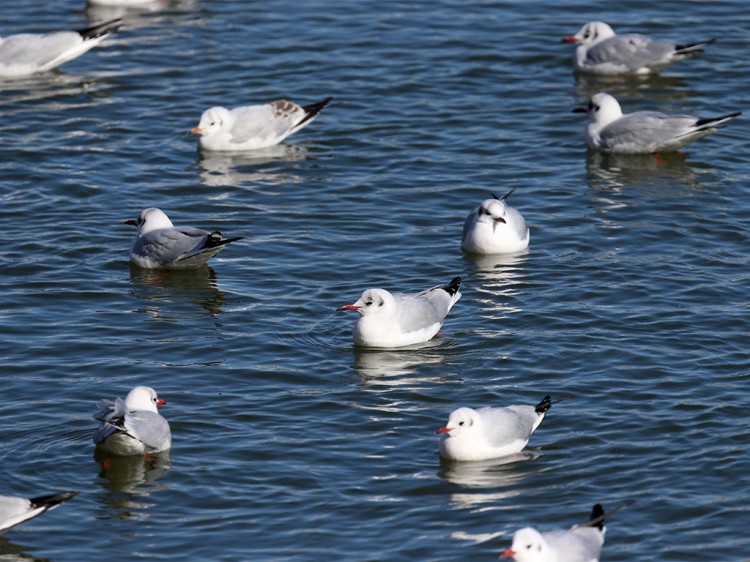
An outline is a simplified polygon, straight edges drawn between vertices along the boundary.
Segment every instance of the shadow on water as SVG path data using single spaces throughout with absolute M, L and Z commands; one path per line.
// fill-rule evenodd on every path
M 218 289 L 216 272 L 210 267 L 205 266 L 195 270 L 144 270 L 131 265 L 131 271 L 130 278 L 133 284 L 130 295 L 149 304 L 143 311 L 155 319 L 169 322 L 178 320 L 177 315 L 167 313 L 157 305 L 164 303 L 185 302 L 191 305 L 202 308 L 211 316 L 216 316 L 224 312 L 222 308 L 225 301 L 225 293 Z
M 157 480 L 169 472 L 171 465 L 171 451 L 166 451 L 145 456 L 138 455 L 130 456 L 116 456 L 100 449 L 94 449 L 94 459 L 100 467 L 99 477 L 105 480 L 101 485 L 116 492 L 134 492 L 138 489 L 144 492 L 167 488 L 168 484 L 154 484 Z
M 278 163 L 301 161 L 309 158 L 308 149 L 295 145 L 281 144 L 267 148 L 245 153 L 222 153 L 202 152 L 197 163 L 201 170 L 199 174 L 201 182 L 206 186 L 217 187 L 227 186 L 232 187 L 251 186 L 258 183 L 275 185 L 301 182 L 302 178 L 289 173 L 286 169 L 272 165 Z

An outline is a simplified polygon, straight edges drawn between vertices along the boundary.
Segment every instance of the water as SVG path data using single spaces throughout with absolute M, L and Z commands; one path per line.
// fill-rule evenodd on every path
M 629 499 L 637 501 L 610 521 L 603 560 L 742 560 L 748 553 L 747 395 L 748 371 L 748 125 L 745 116 L 687 149 L 686 159 L 587 157 L 580 117 L 569 113 L 592 92 L 608 89 L 630 110 L 648 108 L 708 115 L 748 109 L 745 49 L 750 17 L 742 2 L 617 2 L 593 12 L 590 3 L 234 2 L 177 2 L 125 14 L 126 27 L 106 44 L 50 75 L 0 85 L 2 272 L 2 493 L 27 495 L 80 489 L 78 498 L 0 539 L 4 559 L 72 560 L 492 560 L 509 545 L 515 529 L 531 524 L 546 530 L 583 521 L 596 501 L 609 508 Z M 371 286 L 415 291 L 475 271 L 437 340 L 417 350 L 355 352 L 350 334 L 354 316 L 333 311 Z M 576 80 L 571 71 L 571 47 L 558 42 L 594 17 L 621 29 L 684 41 L 720 37 L 703 55 L 649 79 L 621 81 Z M 248 156 L 201 158 L 187 132 L 211 104 L 234 105 L 284 98 L 309 104 L 332 94 L 336 100 L 314 124 L 279 148 Z M 510 459 L 464 465 L 440 464 L 434 431 L 460 405 L 536 403 L 546 394 L 578 396 L 553 407 L 524 454 Z M 124 459 L 103 470 L 91 444 L 96 399 L 122 396 L 137 383 L 154 386 L 165 399 L 175 447 L 152 464 Z M 244 237 L 202 271 L 168 274 L 130 270 L 126 258 L 133 230 L 122 222 L 149 206 L 161 206 L 174 221 Z M 515 186 L 513 201 L 532 228 L 530 253 L 517 258 L 468 259 L 458 249 L 463 218 L 491 191 L 500 194 Z M 49 3 L 3 0 L 2 33 L 80 27 L 113 15 L 70 0 Z

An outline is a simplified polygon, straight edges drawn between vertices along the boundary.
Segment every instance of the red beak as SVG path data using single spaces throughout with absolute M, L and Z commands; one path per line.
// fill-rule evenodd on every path
M 362 307 L 357 306 L 353 304 L 347 304 L 342 306 L 340 306 L 337 310 L 358 310 Z
M 435 431 L 436 434 L 440 434 L 449 433 L 451 430 L 451 428 L 446 427 L 442 427 Z
M 132 225 L 133 226 L 137 226 L 137 220 L 135 219 L 128 219 L 124 221 L 124 224 Z
M 157 399 L 156 405 L 159 406 L 166 405 L 167 403 L 167 401 L 163 399 Z
M 577 41 L 575 37 L 573 36 L 567 36 L 562 39 L 561 42 L 566 43 L 576 43 Z
M 502 555 L 499 556 L 499 558 L 511 558 L 515 557 L 516 553 L 516 552 L 511 549 L 513 548 L 509 548 L 504 551 Z

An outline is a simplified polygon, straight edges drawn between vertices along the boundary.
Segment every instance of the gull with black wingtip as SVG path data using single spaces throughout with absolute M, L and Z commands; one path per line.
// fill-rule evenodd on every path
M 520 252 L 528 248 L 530 237 L 530 232 L 521 213 L 507 203 L 508 197 L 516 191 L 514 187 L 511 191 L 499 197 L 494 195 L 486 199 L 469 214 L 464 223 L 462 235 L 462 249 L 467 252 L 481 255 L 515 253 Z

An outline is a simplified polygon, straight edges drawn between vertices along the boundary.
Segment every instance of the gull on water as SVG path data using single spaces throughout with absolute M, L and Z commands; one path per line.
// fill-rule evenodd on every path
M 20 77 L 51 70 L 82 55 L 103 41 L 120 27 L 122 21 L 118 19 L 102 23 L 92 27 L 75 31 L 58 31 L 45 34 L 36 34 L 26 33 L 11 35 L 0 38 L 0 77 L 11 78 Z
M 464 223 L 461 246 L 464 251 L 475 254 L 500 254 L 520 252 L 528 248 L 530 237 L 530 232 L 521 213 L 507 203 L 507 199 L 517 188 L 513 189 L 500 197 L 494 195 L 486 199 L 469 214 Z
M 553 402 L 550 396 L 545 396 L 541 402 L 535 406 L 529 405 L 513 405 L 505 407 L 485 407 L 478 409 L 462 407 L 455 410 L 450 414 L 447 425 L 438 429 L 436 433 L 441 435 L 439 446 L 439 453 L 442 458 L 453 461 L 477 461 L 501 457 L 520 452 L 527 444 L 530 437 L 542 421 L 552 404 L 560 401 Z
M 353 334 L 355 344 L 366 347 L 391 348 L 401 347 L 428 341 L 435 336 L 442 325 L 448 313 L 461 296 L 459 289 L 464 278 L 455 277 L 447 284 L 430 288 L 415 294 L 391 293 L 385 289 L 373 288 L 365 290 L 355 303 L 341 306 L 338 310 L 356 310 L 360 315 L 355 324 Z
M 516 531 L 513 538 L 512 546 L 504 551 L 500 558 L 512 558 L 517 562 L 598 562 L 606 531 L 605 520 L 616 512 L 633 503 L 631 499 L 606 514 L 600 504 L 594 505 L 588 521 L 582 524 L 576 525 L 569 529 L 562 529 L 545 532 L 540 532 L 533 528 L 527 527 Z
M 305 106 L 301 106 L 286 100 L 279 100 L 264 104 L 245 106 L 229 109 L 222 107 L 213 107 L 204 111 L 197 126 L 188 132 L 200 135 L 199 142 L 200 148 L 208 151 L 231 152 L 254 150 L 268 147 L 281 143 L 289 136 L 299 131 L 311 123 L 321 111 L 333 98 L 329 97 L 317 103 Z
M 11 496 L 0 496 L 0 534 L 23 522 L 33 518 L 45 512 L 55 508 L 61 504 L 77 495 L 79 491 L 71 491 L 45 496 L 40 496 L 33 498 L 27 498 Z
M 157 208 L 147 208 L 141 212 L 138 219 L 129 219 L 124 222 L 138 228 L 130 250 L 130 261 L 136 266 L 147 269 L 163 268 L 168 269 L 195 269 L 205 264 L 207 260 L 222 250 L 227 244 L 242 239 L 242 237 L 224 239 L 219 231 L 210 232 L 192 227 L 175 227 L 165 213 Z
M 681 114 L 669 114 L 653 111 L 640 111 L 623 115 L 619 102 L 611 95 L 606 93 L 598 93 L 592 96 L 586 108 L 575 108 L 573 112 L 589 114 L 589 122 L 585 130 L 585 141 L 590 148 L 604 152 L 615 153 L 643 153 L 672 152 L 715 131 L 716 127 L 740 115 L 741 111 L 710 118 L 702 118 Z
M 713 42 L 714 38 L 680 45 L 655 41 L 646 36 L 639 34 L 616 35 L 612 28 L 604 22 L 592 21 L 584 25 L 575 35 L 566 37 L 561 41 L 577 43 L 574 59 L 575 68 L 579 71 L 595 74 L 607 75 L 626 74 L 644 74 L 656 71 L 686 58 L 690 55 L 700 51 L 702 46 Z
M 92 437 L 97 447 L 112 454 L 126 456 L 161 452 L 171 448 L 171 434 L 168 422 L 158 413 L 157 406 L 166 404 L 165 400 L 159 398 L 155 390 L 149 387 L 139 386 L 132 389 L 124 400 L 117 398 L 114 402 L 104 399 L 98 402 L 99 412 L 92 417 L 101 423 Z

